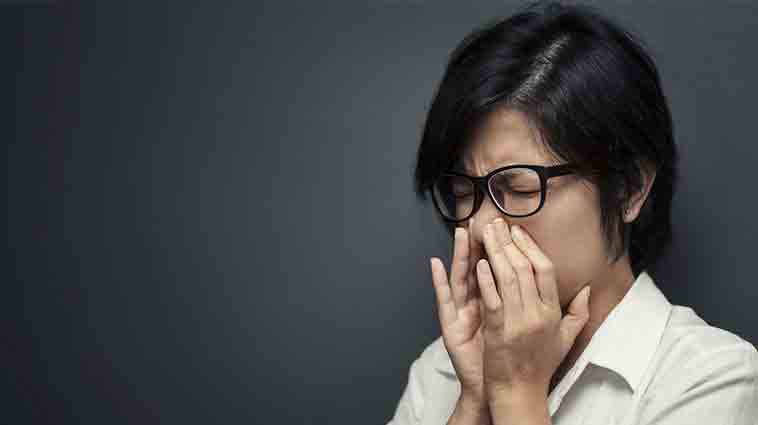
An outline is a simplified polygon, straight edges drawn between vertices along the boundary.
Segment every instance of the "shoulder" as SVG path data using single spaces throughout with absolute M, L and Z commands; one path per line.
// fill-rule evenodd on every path
M 442 336 L 438 336 L 425 347 L 417 359 L 419 362 L 424 364 L 425 368 L 432 371 L 444 369 L 447 362 L 452 367 Z
M 757 351 L 753 345 L 735 333 L 709 324 L 690 307 L 677 305 L 673 305 L 669 321 L 662 337 L 661 347 L 669 352 L 669 356 L 694 360 L 711 356 L 717 353 L 723 353 L 733 351 L 748 356 L 755 355 Z
M 687 392 L 700 385 L 722 383 L 729 381 L 752 380 L 754 386 L 758 379 L 758 351 L 753 344 L 732 332 L 709 324 L 690 307 L 677 305 L 673 305 L 670 317 L 663 334 L 656 357 L 654 376 L 650 389 L 661 388 L 671 388 L 679 393 Z
M 445 381 L 441 381 L 440 367 L 448 357 L 441 335 L 425 346 L 417 357 L 412 362 L 409 369 L 409 376 L 408 387 L 406 391 L 415 409 L 419 411 L 421 410 L 434 389 L 441 390 Z M 452 371 L 452 364 L 450 368 Z
M 441 334 L 428 344 L 424 349 L 421 356 L 426 358 L 431 361 L 433 361 L 441 354 L 446 354 L 446 350 L 444 344 Z

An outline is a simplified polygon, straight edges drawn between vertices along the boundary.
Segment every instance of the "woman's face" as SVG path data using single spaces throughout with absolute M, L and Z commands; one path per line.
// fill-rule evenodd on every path
M 572 174 L 549 178 L 548 182 L 545 203 L 536 214 L 527 217 L 513 218 L 500 212 L 489 197 L 485 198 L 476 214 L 466 222 L 459 224 L 468 228 L 470 236 L 470 278 L 477 279 L 474 267 L 478 259 L 487 257 L 483 241 L 484 226 L 500 216 L 509 224 L 517 224 L 525 228 L 542 250 L 552 261 L 555 267 L 561 306 L 565 309 L 581 288 L 607 271 L 609 267 L 600 226 L 600 211 L 594 186 Z M 472 136 L 471 144 L 464 153 L 461 162 L 466 173 L 473 176 L 483 176 L 494 169 L 513 164 L 557 165 L 565 162 L 552 158 L 539 140 L 539 135 L 529 127 L 525 114 L 509 109 L 502 109 L 490 114 Z

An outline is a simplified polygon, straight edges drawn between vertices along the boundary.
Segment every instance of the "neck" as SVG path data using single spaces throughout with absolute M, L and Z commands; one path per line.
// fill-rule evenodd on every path
M 592 290 L 589 302 L 590 317 L 587 323 L 577 337 L 572 347 L 554 374 L 550 384 L 549 393 L 552 390 L 574 364 L 588 345 L 592 337 L 611 311 L 621 300 L 631 287 L 635 279 L 630 265 L 630 261 L 627 253 L 599 275 L 595 276 L 590 283 Z

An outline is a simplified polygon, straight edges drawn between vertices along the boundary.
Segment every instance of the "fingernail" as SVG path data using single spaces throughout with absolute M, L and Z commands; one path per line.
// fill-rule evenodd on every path
M 518 225 L 512 225 L 511 228 L 511 232 L 514 237 L 518 239 L 523 239 L 524 237 L 522 231 Z
M 504 221 L 501 217 L 499 217 L 495 219 L 494 222 L 495 223 L 500 223 Z
M 487 261 L 484 259 L 480 259 L 477 263 L 477 267 L 482 271 L 486 271 Z
M 462 231 L 464 230 L 460 227 L 456 227 L 455 230 L 455 238 L 458 238 L 462 236 Z

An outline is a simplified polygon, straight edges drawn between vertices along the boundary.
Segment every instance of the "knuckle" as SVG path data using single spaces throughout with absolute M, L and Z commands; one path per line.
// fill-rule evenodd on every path
M 493 254 L 496 255 L 505 255 L 505 247 L 500 244 L 495 244 L 493 250 Z
M 542 303 L 538 303 L 538 306 L 539 314 L 544 317 L 548 320 L 552 321 L 554 318 L 554 313 L 552 307 L 546 304 Z
M 496 251 L 492 253 L 492 258 L 496 260 L 498 262 L 502 264 L 504 264 L 508 262 L 507 257 L 505 251 L 499 248 L 499 249 L 494 250 Z
M 489 304 L 485 306 L 485 308 L 488 312 L 492 314 L 497 315 L 501 314 L 503 312 L 503 308 L 502 305 L 493 305 Z
M 514 267 L 518 272 L 525 273 L 530 272 L 532 271 L 531 264 L 527 262 L 518 260 L 514 265 Z
M 540 312 L 543 316 L 550 318 L 552 318 L 554 313 L 555 313 L 555 309 L 553 305 L 541 302 L 538 304 Z
M 547 327 L 541 316 L 535 315 L 525 322 L 525 330 L 528 335 L 533 335 L 540 334 Z
M 530 363 L 522 363 L 517 366 L 516 371 L 517 369 L 517 375 L 518 375 L 522 377 L 530 377 L 534 376 L 537 372 L 537 367 Z
M 485 323 L 483 330 L 483 336 L 488 340 L 500 341 L 505 339 L 506 331 L 500 322 L 493 318 L 489 322 Z
M 542 262 L 538 265 L 538 270 L 544 274 L 550 275 L 554 274 L 555 270 L 555 268 L 552 262 L 547 260 L 546 260 Z
M 558 322 L 562 319 L 562 314 L 560 308 L 556 308 L 552 306 L 548 305 L 545 305 L 544 308 L 546 309 L 545 314 L 545 316 L 549 318 L 552 322 Z
M 518 279 L 517 274 L 512 271 L 508 269 L 506 269 L 505 282 L 508 286 L 514 286 L 518 284 Z

